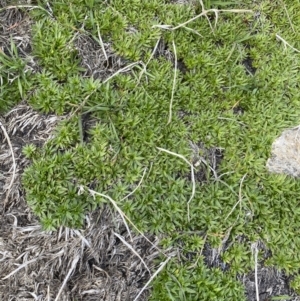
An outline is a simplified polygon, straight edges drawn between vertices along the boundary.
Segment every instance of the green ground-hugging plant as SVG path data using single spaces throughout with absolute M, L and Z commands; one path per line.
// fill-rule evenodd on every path
M 31 71 L 27 66 L 26 60 L 21 58 L 14 42 L 11 39 L 10 43 L 11 47 L 4 52 L 0 50 L 0 100 L 0 112 L 4 112 L 11 108 L 27 93 L 30 88 L 30 84 L 29 80 Z
M 181 263 L 174 261 L 168 264 L 166 268 L 162 271 L 154 285 L 153 293 L 150 300 L 184 300 L 188 301 L 199 300 L 239 300 L 241 301 L 246 300 L 243 288 L 241 284 L 237 282 L 234 278 L 230 278 L 219 269 L 215 268 L 210 269 L 206 267 L 202 260 L 199 260 L 196 266 L 192 270 L 189 264 Z
M 298 289 L 299 253 L 300 240 L 295 236 L 300 225 L 298 202 L 300 182 L 285 176 L 269 175 L 264 167 L 273 141 L 283 129 L 296 125 L 299 119 L 298 53 L 289 47 L 285 52 L 282 40 L 276 40 L 276 32 L 299 50 L 299 34 L 291 29 L 291 23 L 299 28 L 298 5 L 288 0 L 285 8 L 280 1 L 255 3 L 247 1 L 233 8 L 251 8 L 258 13 L 219 12 L 218 17 L 212 12 L 207 20 L 204 16 L 171 32 L 167 26 L 160 28 L 154 25 L 178 26 L 201 12 L 201 5 L 184 6 L 161 0 L 125 1 L 53 1 L 51 5 L 53 18 L 41 10 L 35 10 L 33 16 L 37 22 L 33 29 L 33 51 L 44 70 L 31 79 L 33 92 L 28 103 L 45 113 L 63 114 L 72 110 L 73 116 L 59 125 L 55 137 L 36 153 L 28 146 L 23 152 L 34 161 L 26 170 L 23 178 L 27 201 L 46 229 L 54 229 L 61 225 L 82 227 L 85 213 L 105 200 L 86 193 L 78 195 L 79 185 L 87 186 L 112 197 L 140 230 L 165 236 L 164 247 L 177 246 L 178 235 L 201 232 L 200 238 L 194 235 L 185 235 L 183 252 L 193 251 L 197 256 L 183 262 L 172 261 L 153 285 L 152 300 L 209 300 L 224 300 L 228 295 L 230 300 L 243 300 L 242 286 L 234 281 L 237 275 L 248 272 L 254 265 L 251 249 L 254 242 L 261 240 L 273 254 L 264 262 L 295 276 L 294 287 Z M 88 34 L 101 44 L 99 33 L 104 42 L 110 42 L 114 50 L 130 63 L 137 61 L 149 62 L 145 74 L 140 73 L 144 65 L 137 65 L 128 72 L 114 77 L 105 83 L 82 77 L 79 59 L 73 44 L 75 36 L 81 32 Z M 191 163 L 193 155 L 189 142 L 211 148 L 222 148 L 222 161 L 217 168 L 217 179 L 211 171 L 207 181 L 196 181 L 196 190 L 188 211 L 187 204 L 192 192 L 190 166 L 182 159 L 157 148 L 161 148 L 185 156 Z M 217 250 L 226 236 L 233 244 L 220 255 L 228 270 L 224 273 L 218 269 L 208 270 L 201 258 L 194 264 L 201 251 L 204 240 Z M 84 132 L 83 121 L 88 112 L 99 121 L 88 133 Z M 159 38 L 165 50 L 150 57 Z M 174 92 L 171 122 L 167 125 L 172 88 Z M 144 173 L 144 177 L 139 187 L 129 198 L 123 198 L 136 188 Z M 177 58 L 178 68 L 174 87 L 175 53 Z M 263 248 L 258 255 L 259 262 L 267 256 Z M 205 0 L 205 5 L 218 6 L 217 2 Z M 195 173 L 199 172 L 201 165 L 195 167 Z M 85 100 L 84 106 L 77 108 Z

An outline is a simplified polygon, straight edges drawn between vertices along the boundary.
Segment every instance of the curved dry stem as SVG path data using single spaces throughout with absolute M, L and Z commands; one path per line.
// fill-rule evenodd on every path
M 13 163 L 12 168 L 13 166 L 13 172 L 11 180 L 9 186 L 7 190 L 8 190 L 5 201 L 5 203 L 8 199 L 9 194 L 11 190 L 11 188 L 15 179 L 16 171 L 16 163 L 14 154 L 12 145 L 9 137 L 6 130 L 1 121 L 0 122 L 0 126 L 9 145 L 12 156 Z M 5 208 L 5 204 L 4 205 Z

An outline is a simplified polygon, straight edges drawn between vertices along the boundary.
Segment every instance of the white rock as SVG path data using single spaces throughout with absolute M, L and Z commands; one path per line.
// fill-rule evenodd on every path
M 271 158 L 268 159 L 266 166 L 269 171 L 273 173 L 277 173 L 291 175 L 295 177 L 300 177 L 300 125 L 298 127 L 284 131 L 280 137 L 275 140 L 272 146 Z

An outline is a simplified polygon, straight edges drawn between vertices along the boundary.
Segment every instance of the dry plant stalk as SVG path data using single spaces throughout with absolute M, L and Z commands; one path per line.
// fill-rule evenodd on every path
M 166 261 L 163 262 L 159 268 L 152 276 L 149 280 L 144 286 L 139 293 L 135 298 L 134 301 L 137 301 L 140 296 L 142 293 L 148 286 L 152 281 L 164 267 L 168 262 L 171 258 L 172 257 L 168 257 L 166 260 Z
M 202 12 L 196 16 L 176 26 L 166 25 L 154 25 L 153 28 L 157 27 L 158 28 L 171 30 L 175 30 L 181 28 L 181 27 L 185 28 L 186 25 L 190 23 L 203 16 L 204 16 L 207 18 L 211 28 L 213 31 L 213 28 L 207 15 L 212 12 L 214 13 L 216 17 L 215 24 L 214 26 L 216 27 L 218 19 L 218 14 L 221 12 L 241 13 L 253 13 L 253 11 L 252 10 L 240 9 L 210 9 L 206 10 L 204 7 L 203 1 L 201 0 L 200 1 L 200 3 L 202 8 Z
M 91 189 L 87 188 L 87 189 L 93 197 L 96 195 L 100 196 L 104 198 L 108 199 L 115 208 L 120 215 L 126 228 L 131 240 L 132 241 L 133 241 L 132 236 L 127 223 L 125 219 L 125 217 L 128 221 L 129 219 L 125 214 L 119 207 L 115 201 L 110 197 L 106 195 L 95 191 Z M 79 193 L 83 192 L 84 190 L 83 186 L 80 186 L 79 191 Z
M 141 261 L 149 273 L 149 275 L 151 275 L 151 271 L 150 270 L 145 262 L 141 257 L 134 249 L 131 245 L 127 243 L 125 239 L 120 235 L 119 234 L 114 232 L 114 235 L 121 240 L 123 244 L 129 248 Z
M 285 50 L 287 49 L 287 46 L 291 47 L 290 48 L 298 53 L 300 53 L 300 51 L 292 46 L 284 39 L 278 34 L 276 34 L 276 38 L 281 41 L 283 42 Z
M 172 90 L 170 103 L 169 108 L 169 118 L 167 124 L 169 124 L 171 122 L 172 118 L 172 110 L 174 95 L 176 83 L 177 73 L 177 55 L 176 48 L 174 40 L 172 41 L 174 53 L 175 59 L 174 74 Z
M 59 298 L 63 290 L 63 289 L 67 283 L 67 282 L 69 279 L 73 271 L 75 270 L 77 262 L 79 261 L 80 257 L 78 254 L 73 260 L 72 264 L 69 270 L 67 275 L 66 276 L 60 289 L 56 297 L 55 301 L 59 301 Z
M 7 193 L 6 198 L 4 204 L 4 208 L 8 199 L 13 183 L 15 179 L 16 171 L 16 163 L 14 154 L 12 145 L 8 134 L 6 130 L 1 121 L 0 122 L 0 127 L 2 130 L 7 141 L 9 145 L 12 157 L 13 163 L 12 165 L 13 171 L 12 177 L 9 185 L 7 189 Z
M 28 5 L 10 5 L 12 6 L 7 6 L 3 8 L 0 9 L 0 12 L 5 10 L 14 9 L 23 8 L 36 9 L 40 9 L 44 11 L 49 14 L 49 16 L 53 18 L 53 15 L 47 10 L 40 6 Z
M 195 181 L 194 168 L 193 164 L 188 161 L 184 156 L 170 151 L 163 148 L 157 147 L 158 150 L 162 151 L 180 158 L 184 160 L 191 168 L 191 172 L 192 188 L 192 193 L 187 203 L 187 209 L 188 221 L 190 221 L 190 203 L 194 197 L 195 193 L 196 185 Z
M 226 217 L 225 220 L 225 222 L 228 218 L 233 212 L 237 206 L 238 205 L 240 205 L 240 210 L 241 212 L 241 208 L 242 198 L 243 200 L 242 195 L 242 185 L 244 180 L 247 175 L 246 173 L 242 178 L 240 183 L 239 192 L 239 198 L 236 204 L 234 205 L 232 209 Z

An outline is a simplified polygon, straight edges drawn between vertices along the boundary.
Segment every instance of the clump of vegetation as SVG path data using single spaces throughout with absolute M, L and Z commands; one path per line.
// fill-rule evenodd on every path
M 204 8 L 219 7 L 219 11 L 202 12 L 202 5 L 181 5 L 162 0 L 124 1 L 87 1 L 75 0 L 70 2 L 52 1 L 53 18 L 43 10 L 31 12 L 37 23 L 33 27 L 33 51 L 43 70 L 30 79 L 32 92 L 28 100 L 33 107 L 45 113 L 53 112 L 60 115 L 70 112 L 70 117 L 59 125 L 55 137 L 39 150 L 27 146 L 23 151 L 32 161 L 32 165 L 24 172 L 23 181 L 28 203 L 47 231 L 61 226 L 82 227 L 84 214 L 107 200 L 98 196 L 78 192 L 80 186 L 89 187 L 111 197 L 140 230 L 164 236 L 163 247 L 175 246 L 182 234 L 193 233 L 184 237 L 182 251 L 196 254 L 199 260 L 172 260 L 153 285 L 152 300 L 209 300 L 244 300 L 241 283 L 236 282 L 236 276 L 250 271 L 254 266 L 251 244 L 261 240 L 267 248 L 260 250 L 258 260 L 266 265 L 272 265 L 295 277 L 293 288 L 299 289 L 298 281 L 300 240 L 295 234 L 300 225 L 298 200 L 300 181 L 285 176 L 268 174 L 265 167 L 273 140 L 283 129 L 296 125 L 299 119 L 299 97 L 298 84 L 300 76 L 297 71 L 299 35 L 293 28 L 300 22 L 297 15 L 298 3 L 282 6 L 279 1 L 255 4 L 250 1 L 235 4 L 217 1 L 204 1 Z M 83 32 L 92 37 L 103 48 L 103 43 L 110 43 L 115 53 L 132 65 L 126 72 L 117 72 L 104 82 L 84 77 L 78 54 L 73 44 L 75 36 Z M 1 78 L 9 92 L 15 88 L 8 79 L 15 74 L 22 74 L 25 65 L 13 49 L 11 56 L 1 55 Z M 201 254 L 205 242 L 220 251 L 220 257 L 229 267 L 225 273 L 220 268 L 208 269 Z M 202 145 L 207 149 L 218 148 L 223 150 L 221 162 L 212 167 L 211 158 L 203 158 L 204 152 Z M 13 80 L 19 94 L 27 91 L 27 74 Z M 98 120 L 93 127 L 86 131 L 83 121 L 88 115 Z M 15 103 L 6 91 L 1 90 L 5 109 Z M 197 155 L 190 147 L 191 143 L 199 146 Z M 206 174 L 205 181 L 196 176 L 204 170 Z M 231 243 L 230 247 L 224 245 L 225 236 Z M 233 10 L 251 8 L 252 12 Z M 196 155 L 198 162 L 192 162 Z
M 30 87 L 29 79 L 31 72 L 30 68 L 28 68 L 26 60 L 22 59 L 20 55 L 14 42 L 11 40 L 11 46 L 6 53 L 0 50 L 0 96 L 1 100 L 0 105 L 0 112 L 4 112 L 13 107 L 18 101 L 21 98 L 27 93 Z

